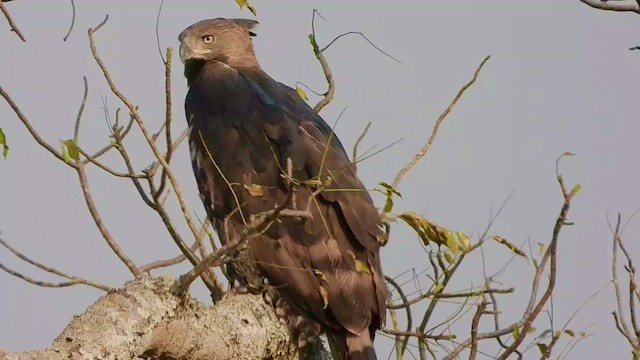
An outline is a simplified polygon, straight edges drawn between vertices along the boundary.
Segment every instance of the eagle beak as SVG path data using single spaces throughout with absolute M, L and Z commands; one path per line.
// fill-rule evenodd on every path
M 182 41 L 180 47 L 180 58 L 183 64 L 193 56 L 193 52 L 189 46 L 187 45 L 185 41 Z

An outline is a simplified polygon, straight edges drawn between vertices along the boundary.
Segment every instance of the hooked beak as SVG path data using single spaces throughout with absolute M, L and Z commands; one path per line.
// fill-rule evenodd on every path
M 185 41 L 182 41 L 180 46 L 180 50 L 179 52 L 180 58 L 183 64 L 193 56 L 193 52 L 189 46 L 187 45 Z
M 196 59 L 206 59 L 210 51 L 206 49 L 204 50 L 196 49 L 194 50 L 189 44 L 186 39 L 181 41 L 180 50 L 180 58 L 184 66 L 187 60 Z

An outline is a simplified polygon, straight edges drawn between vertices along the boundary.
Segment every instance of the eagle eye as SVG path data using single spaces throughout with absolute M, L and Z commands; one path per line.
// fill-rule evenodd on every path
M 208 44 L 212 42 L 214 38 L 212 35 L 204 35 L 206 36 L 202 36 L 202 40 L 203 42 Z

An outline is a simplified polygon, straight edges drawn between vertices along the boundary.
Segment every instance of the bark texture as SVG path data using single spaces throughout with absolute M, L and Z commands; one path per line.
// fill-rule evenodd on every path
M 170 290 L 175 279 L 167 277 L 146 277 L 126 283 L 122 288 L 101 297 L 83 313 L 75 316 L 48 349 L 10 353 L 0 351 L 0 360 L 86 360 L 90 359 L 115 360 L 143 358 L 148 359 L 196 360 L 257 359 L 282 360 L 299 359 L 298 350 L 290 340 L 289 333 L 284 321 L 278 319 L 272 310 L 259 295 L 241 295 L 229 296 L 213 306 L 204 305 L 188 295 L 184 297 L 174 296 Z M 330 358 L 320 344 L 311 358 L 326 360 Z

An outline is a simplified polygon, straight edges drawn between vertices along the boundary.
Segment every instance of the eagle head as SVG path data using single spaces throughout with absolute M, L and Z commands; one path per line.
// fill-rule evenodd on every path
M 224 63 L 229 66 L 234 67 L 234 65 L 249 62 L 255 62 L 255 55 L 251 38 L 256 35 L 252 30 L 258 25 L 258 21 L 246 19 L 234 19 L 217 18 L 198 21 L 181 32 L 178 39 L 181 43 L 180 48 L 180 57 L 185 67 L 189 61 L 215 61 Z

